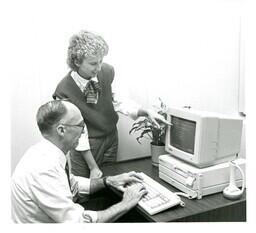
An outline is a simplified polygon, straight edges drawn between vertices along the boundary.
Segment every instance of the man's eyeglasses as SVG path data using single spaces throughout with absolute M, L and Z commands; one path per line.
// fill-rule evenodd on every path
M 84 121 L 83 123 L 82 121 L 81 123 L 73 125 L 69 124 L 66 124 L 62 123 L 62 125 L 72 127 L 81 127 L 83 132 L 85 125 Z

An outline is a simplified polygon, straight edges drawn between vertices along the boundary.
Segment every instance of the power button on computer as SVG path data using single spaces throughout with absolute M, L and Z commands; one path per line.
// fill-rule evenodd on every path
M 190 176 L 189 175 L 186 179 L 186 186 L 188 186 L 192 187 L 195 180 L 195 178 Z

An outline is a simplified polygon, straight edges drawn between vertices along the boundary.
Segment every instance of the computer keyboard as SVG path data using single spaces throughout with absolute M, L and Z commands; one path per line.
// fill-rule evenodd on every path
M 141 172 L 139 173 L 143 178 L 143 184 L 148 192 L 139 202 L 139 206 L 143 208 L 148 214 L 153 215 L 165 210 L 169 208 L 180 204 L 180 205 L 184 206 L 184 204 L 181 200 L 180 197 L 157 182 L 145 174 Z

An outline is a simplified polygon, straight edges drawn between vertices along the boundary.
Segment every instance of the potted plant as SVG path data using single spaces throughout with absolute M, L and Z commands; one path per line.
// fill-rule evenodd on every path
M 151 147 L 152 163 L 154 166 L 158 166 L 158 156 L 165 153 L 165 124 L 158 122 L 160 126 L 160 128 L 155 125 L 149 118 L 143 117 L 143 119 L 139 118 L 132 126 L 131 131 L 130 129 L 129 134 L 134 133 L 139 131 L 141 132 L 137 138 L 136 137 L 137 142 L 141 144 L 141 140 L 142 138 L 149 139 L 151 142 Z M 153 107 L 157 108 L 158 113 L 166 118 L 167 114 L 166 113 L 167 109 L 166 106 L 161 99 L 160 97 L 159 99 L 160 103 L 160 107 L 156 106 Z

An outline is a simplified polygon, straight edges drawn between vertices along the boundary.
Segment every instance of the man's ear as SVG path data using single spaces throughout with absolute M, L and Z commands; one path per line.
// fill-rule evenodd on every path
M 60 125 L 57 126 L 56 130 L 58 135 L 60 136 L 64 136 L 65 130 L 64 126 L 60 124 Z

